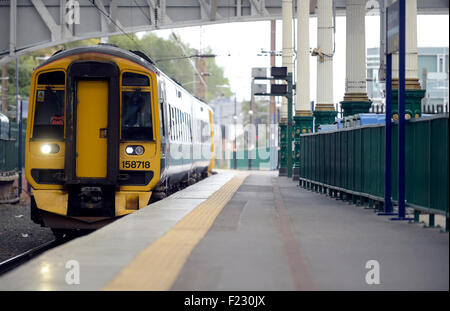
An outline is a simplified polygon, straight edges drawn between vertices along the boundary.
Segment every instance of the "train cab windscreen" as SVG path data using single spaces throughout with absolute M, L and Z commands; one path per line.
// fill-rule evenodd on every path
M 33 138 L 52 139 L 64 139 L 64 114 L 65 92 L 64 88 L 65 80 L 65 75 L 63 71 L 54 71 L 40 74 L 38 78 L 38 83 L 36 93 L 36 99 L 33 128 Z
M 132 140 L 153 141 L 153 136 L 152 119 L 151 100 L 149 84 L 149 79 L 145 76 L 133 73 L 125 73 L 123 77 L 122 84 L 122 140 Z

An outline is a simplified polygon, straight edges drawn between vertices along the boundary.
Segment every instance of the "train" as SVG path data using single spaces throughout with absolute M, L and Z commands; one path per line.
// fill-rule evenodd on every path
M 125 50 L 113 45 L 101 44 L 58 51 L 35 69 L 32 75 L 25 147 L 25 176 L 32 188 L 31 205 L 31 218 L 35 223 L 51 228 L 57 237 L 78 230 L 95 230 L 121 217 L 143 208 L 151 202 L 162 198 L 213 173 L 214 147 L 213 111 L 206 103 L 186 91 L 180 84 L 163 73 L 148 56 L 141 52 Z

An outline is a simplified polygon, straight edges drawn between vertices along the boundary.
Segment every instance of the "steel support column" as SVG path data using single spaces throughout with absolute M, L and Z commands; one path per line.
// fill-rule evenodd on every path
M 316 131 L 321 124 L 329 124 L 333 123 L 337 114 L 334 108 L 333 97 L 333 29 L 335 25 L 333 26 L 332 1 L 326 0 L 317 0 L 317 14 L 318 18 L 317 23 L 317 36 L 318 48 L 314 50 L 317 57 L 317 104 L 314 113 Z

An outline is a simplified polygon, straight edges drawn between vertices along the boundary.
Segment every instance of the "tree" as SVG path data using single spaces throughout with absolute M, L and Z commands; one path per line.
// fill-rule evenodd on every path
M 215 59 L 207 58 L 206 61 L 207 67 L 206 65 L 207 71 L 211 75 L 207 79 L 207 86 L 208 84 L 206 100 L 209 101 L 215 98 L 219 95 L 223 95 L 227 97 L 233 95 L 229 87 L 229 80 L 224 75 L 224 69 L 220 67 L 216 64 Z M 203 54 L 212 54 L 212 50 L 209 47 Z

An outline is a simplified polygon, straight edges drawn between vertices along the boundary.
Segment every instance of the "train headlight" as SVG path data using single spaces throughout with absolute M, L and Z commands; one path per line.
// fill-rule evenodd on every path
M 143 154 L 145 150 L 144 150 L 143 146 L 136 146 L 135 149 L 135 151 L 134 149 L 136 155 L 141 155 Z
M 127 146 L 125 149 L 126 154 L 131 155 L 139 155 L 137 156 L 144 154 L 145 150 L 143 146 L 137 145 L 129 145 L 131 146 Z
M 134 153 L 134 148 L 131 146 L 127 146 L 125 150 L 125 152 L 129 155 L 135 154 Z
M 59 152 L 60 148 L 58 144 L 43 144 L 40 149 L 43 154 L 54 154 Z

